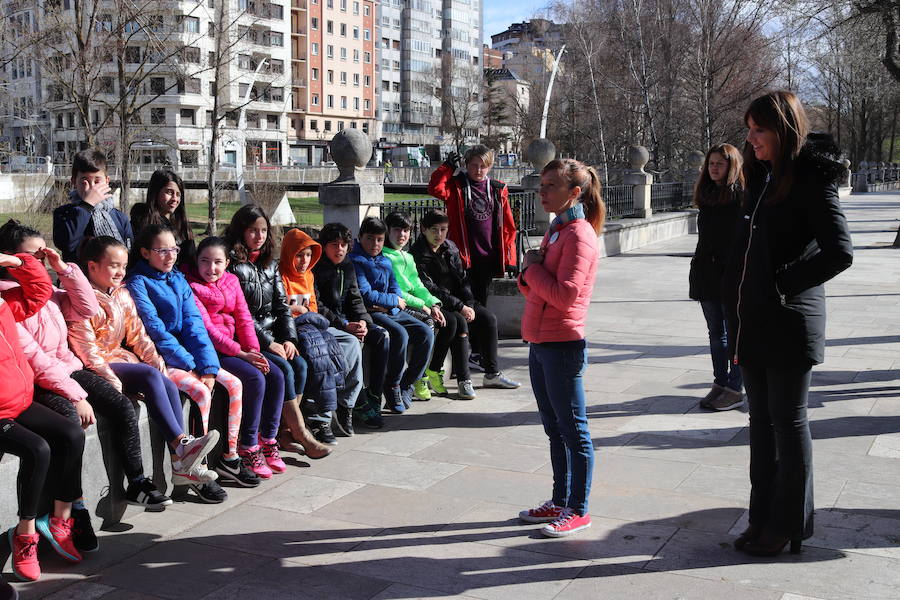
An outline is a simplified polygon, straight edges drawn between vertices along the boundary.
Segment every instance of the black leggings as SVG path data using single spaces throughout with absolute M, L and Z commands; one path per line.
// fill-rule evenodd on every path
M 48 477 L 53 499 L 65 502 L 72 502 L 82 496 L 81 481 L 82 457 L 84 446 L 84 431 L 77 425 L 45 406 L 33 403 L 15 419 L 0 419 L 0 453 L 9 453 L 19 457 L 20 463 L 18 478 L 19 513 L 21 519 L 36 519 L 41 494 Z
M 123 464 L 123 469 L 129 481 L 136 481 L 144 477 L 138 424 L 132 401 L 113 387 L 107 380 L 90 370 L 79 370 L 71 374 L 71 378 L 77 382 L 88 394 L 88 400 L 96 414 L 110 421 L 109 430 Z M 35 401 L 52 409 L 80 426 L 80 420 L 74 406 L 70 400 L 55 393 L 39 388 L 35 388 Z
M 446 320 L 446 325 L 437 330 L 432 358 L 429 369 L 433 371 L 440 371 L 443 367 L 447 352 L 451 351 L 452 369 L 458 380 L 470 380 L 470 373 L 468 363 L 470 352 L 468 333 L 468 325 L 461 313 L 455 311 L 447 310 L 442 312 Z

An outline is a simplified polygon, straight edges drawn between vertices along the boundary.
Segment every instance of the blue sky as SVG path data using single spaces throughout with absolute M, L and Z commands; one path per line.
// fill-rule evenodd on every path
M 484 8 L 484 32 L 483 41 L 490 46 L 490 36 L 505 30 L 511 23 L 526 21 L 537 15 L 545 6 L 549 4 L 549 0 L 482 0 Z

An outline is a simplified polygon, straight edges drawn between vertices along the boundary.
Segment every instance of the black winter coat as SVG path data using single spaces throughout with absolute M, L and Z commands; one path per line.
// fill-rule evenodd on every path
M 844 168 L 835 160 L 839 151 L 832 144 L 820 143 L 805 145 L 795 162 L 795 182 L 787 198 L 776 204 L 767 201 L 774 186 L 765 164 L 750 176 L 734 251 L 727 270 L 724 288 L 729 341 L 735 363 L 759 366 L 804 366 L 821 363 L 824 359 L 826 308 L 824 283 L 851 265 L 853 254 L 851 236 L 838 199 L 837 182 Z
M 736 236 L 736 229 L 740 216 L 741 191 L 737 189 L 730 203 L 716 205 L 700 204 L 697 224 L 698 228 L 698 239 L 694 256 L 691 261 L 689 277 L 689 298 L 699 301 L 722 301 L 722 283 L 727 261 Z
M 440 246 L 436 252 L 432 251 L 424 235 L 420 235 L 409 251 L 414 258 L 421 281 L 432 295 L 439 299 L 443 307 L 450 310 L 459 311 L 465 306 L 473 307 L 475 303 L 474 297 L 456 244 L 448 239 Z
M 286 302 L 286 295 L 277 262 L 273 259 L 266 267 L 260 267 L 251 261 L 239 262 L 233 259 L 228 269 L 237 276 L 246 299 L 249 311 L 254 321 L 257 336 L 262 350 L 267 350 L 272 342 L 283 343 L 288 340 L 296 345 L 297 337 L 295 326 Z
M 326 257 L 317 262 L 313 268 L 315 292 L 319 314 L 325 316 L 333 327 L 343 329 L 348 321 L 357 322 L 361 320 L 365 321 L 370 329 L 373 325 L 372 319 L 367 311 L 362 297 L 359 291 L 355 269 L 349 257 L 345 257 L 341 263 L 335 264 Z
M 347 370 L 342 350 L 336 339 L 326 331 L 329 326 L 327 319 L 319 313 L 309 312 L 295 317 L 295 325 L 299 339 L 298 350 L 309 366 L 305 388 L 305 395 L 315 398 L 317 409 L 323 411 L 334 410 L 337 405 L 337 392 L 344 388 L 344 380 Z

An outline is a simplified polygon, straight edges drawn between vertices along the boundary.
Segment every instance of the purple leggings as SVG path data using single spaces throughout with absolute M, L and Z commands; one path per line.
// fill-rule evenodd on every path
M 113 362 L 108 364 L 121 382 L 125 393 L 142 393 L 150 417 L 160 429 L 166 441 L 171 442 L 184 433 L 182 405 L 178 389 L 170 379 L 155 368 L 143 363 L 136 364 L 130 363 Z
M 265 440 L 275 439 L 279 427 L 284 398 L 284 377 L 280 369 L 269 360 L 269 374 L 264 374 L 249 362 L 237 357 L 219 354 L 221 367 L 239 379 L 243 386 L 242 416 L 240 429 L 239 442 L 244 447 L 250 447 L 257 444 L 257 433 Z

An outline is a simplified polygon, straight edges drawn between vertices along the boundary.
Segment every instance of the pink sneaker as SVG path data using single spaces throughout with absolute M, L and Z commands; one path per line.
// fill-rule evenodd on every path
M 582 516 L 568 508 L 564 508 L 562 514 L 554 521 L 546 525 L 541 529 L 541 533 L 548 537 L 564 537 L 575 533 L 591 526 L 591 520 L 590 515 L 586 514 Z
M 40 577 L 41 571 L 37 556 L 37 549 L 40 537 L 38 533 L 32 534 L 17 534 L 15 527 L 8 530 L 7 535 L 11 549 L 12 557 L 12 567 L 15 574 L 21 581 L 37 581 Z
M 261 451 L 266 463 L 273 473 L 284 473 L 286 470 L 286 465 L 280 456 L 277 440 L 265 440 L 260 437 L 260 445 Z
M 542 523 L 554 521 L 559 517 L 564 509 L 554 504 L 551 499 L 536 508 L 526 510 L 519 513 L 520 520 L 529 523 Z
M 81 562 L 82 557 L 79 551 L 75 548 L 73 538 L 73 530 L 74 518 L 64 519 L 48 515 L 44 515 L 35 519 L 35 525 L 37 532 L 43 536 L 50 544 L 55 551 L 68 562 L 75 563 Z
M 273 473 L 263 458 L 259 444 L 248 448 L 240 448 L 239 454 L 244 465 L 260 478 L 264 479 L 268 479 L 272 477 Z

